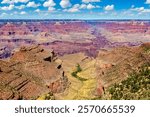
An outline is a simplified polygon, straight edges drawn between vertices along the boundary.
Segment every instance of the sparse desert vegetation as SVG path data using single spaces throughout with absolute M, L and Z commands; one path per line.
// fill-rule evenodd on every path
M 78 73 L 82 71 L 82 69 L 80 65 L 78 64 L 77 63 L 76 70 L 77 71 L 72 72 L 71 75 L 81 81 L 86 81 L 88 79 L 83 78 L 78 76 Z
M 143 66 L 137 71 L 136 71 L 129 75 L 127 79 L 122 81 L 121 83 L 116 83 L 113 85 L 109 87 L 108 92 L 109 97 L 106 97 L 106 99 L 109 98 L 107 99 L 118 100 L 149 100 L 150 98 L 150 65 L 148 64 L 147 64 Z

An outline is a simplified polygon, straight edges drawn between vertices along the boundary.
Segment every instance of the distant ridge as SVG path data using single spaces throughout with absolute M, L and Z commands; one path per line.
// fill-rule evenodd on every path
M 145 22 L 150 21 L 150 19 L 0 19 L 0 22 L 35 22 L 44 21 L 45 22 L 50 21 L 54 22 L 52 21 L 78 21 L 93 22 L 104 22 L 104 21 L 106 22 L 109 21 L 107 22 L 112 21 L 121 21 L 119 22 L 125 21 L 123 22 L 130 21 L 147 21 Z

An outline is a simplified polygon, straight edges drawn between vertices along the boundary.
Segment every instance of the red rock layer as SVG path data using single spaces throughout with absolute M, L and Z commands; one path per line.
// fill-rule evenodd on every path
M 62 67 L 61 64 L 61 60 L 59 63 L 57 57 L 53 51 L 48 52 L 38 46 L 34 46 L 32 47 L 23 47 L 11 57 L 9 61 L 0 61 L 0 99 L 35 99 L 42 95 L 43 94 L 51 92 L 55 93 L 59 93 L 64 91 L 67 86 L 68 82 Z

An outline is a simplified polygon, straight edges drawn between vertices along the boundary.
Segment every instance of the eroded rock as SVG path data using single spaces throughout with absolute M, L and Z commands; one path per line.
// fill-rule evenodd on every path
M 36 99 L 40 96 L 42 95 L 50 92 L 55 93 L 59 93 L 64 91 L 68 84 L 68 81 L 66 77 L 62 67 L 58 69 L 59 63 L 61 62 L 56 62 L 55 63 L 56 59 L 54 56 L 53 57 L 54 53 L 53 51 L 47 51 L 38 46 L 32 46 L 28 47 L 23 47 L 11 57 L 9 61 L 0 61 L 0 99 Z M 46 58 L 48 58 L 51 60 L 46 60 Z M 53 59 L 55 58 L 55 62 Z

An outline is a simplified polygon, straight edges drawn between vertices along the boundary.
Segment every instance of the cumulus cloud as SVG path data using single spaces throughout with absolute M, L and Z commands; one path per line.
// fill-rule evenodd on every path
M 104 7 L 104 10 L 109 11 L 114 10 L 114 5 L 106 5 L 108 6 Z
M 25 11 L 23 11 L 19 13 L 22 15 L 27 14 Z
M 88 10 L 96 8 L 100 8 L 100 6 L 91 4 L 90 3 L 88 4 L 81 4 L 79 7 L 79 9 L 90 9 Z
M 82 9 L 86 9 L 91 10 L 89 9 L 99 8 L 101 6 L 95 6 L 91 4 L 80 4 L 82 5 L 78 4 L 73 5 L 71 8 L 68 9 L 66 9 L 63 11 L 70 12 L 78 12 Z
M 48 0 L 44 2 L 43 6 L 46 7 L 53 7 L 57 4 L 52 0 Z
M 48 7 L 48 11 L 51 12 L 55 11 L 56 9 L 53 7 L 56 6 L 56 2 L 55 4 L 54 0 L 48 0 L 46 1 L 45 1 L 43 5 L 44 7 Z
M 81 4 L 80 7 L 80 9 L 86 9 L 87 7 L 87 5 L 85 4 Z
M 142 12 L 144 9 L 144 7 L 138 7 L 136 8 L 132 7 L 131 10 L 133 11 Z
M 50 12 L 52 12 L 56 10 L 54 7 L 49 7 L 48 10 Z
M 145 10 L 141 11 L 141 13 L 150 13 L 150 9 L 143 9 Z
M 73 7 L 67 10 L 69 12 L 79 12 L 79 9 L 80 5 L 79 4 L 75 4 Z
M 15 6 L 13 5 L 8 5 L 10 6 L 5 6 L 1 7 L 1 10 L 10 10 L 14 9 Z
M 93 2 L 100 2 L 102 0 L 82 0 L 82 2 L 86 3 Z
M 67 11 L 69 12 L 73 12 L 71 13 L 75 12 L 79 12 L 79 9 L 75 8 L 71 8 Z
M 138 7 L 134 8 L 134 7 L 129 10 L 134 11 L 135 11 L 139 13 L 150 13 L 150 9 L 146 9 L 143 7 Z
M 6 4 L 19 3 L 19 2 L 22 3 L 26 3 L 30 0 L 2 0 L 1 4 L 2 2 L 2 4 Z
M 35 12 L 39 13 L 40 11 L 40 9 L 36 9 Z
M 95 6 L 91 4 L 88 4 L 87 7 L 87 9 L 91 9 L 95 8 Z
M 31 7 L 35 8 L 39 6 L 40 6 L 40 4 L 36 4 L 33 0 L 33 2 L 29 2 L 27 5 L 27 7 Z
M 71 0 L 61 0 L 60 5 L 62 8 L 66 8 L 71 6 L 72 5 L 70 1 Z
M 150 0 L 146 0 L 145 4 L 146 2 L 146 4 L 150 4 Z
M 17 6 L 14 8 L 21 10 L 25 8 L 27 6 L 23 5 L 19 5 L 21 6 Z

